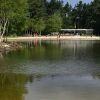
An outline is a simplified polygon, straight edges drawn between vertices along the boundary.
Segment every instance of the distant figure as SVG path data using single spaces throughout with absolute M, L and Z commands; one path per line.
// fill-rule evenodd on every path
M 34 32 L 34 36 L 38 36 L 38 33 L 36 32 Z
M 58 33 L 57 38 L 60 38 L 60 33 Z

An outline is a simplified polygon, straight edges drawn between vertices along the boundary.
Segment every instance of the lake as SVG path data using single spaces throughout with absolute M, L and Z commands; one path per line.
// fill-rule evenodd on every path
M 53 40 L 43 41 L 33 40 L 35 41 L 23 42 L 19 42 L 23 47 L 23 48 L 19 50 L 6 53 L 0 54 L 0 100 L 100 100 L 100 41 L 85 41 L 75 40 L 77 41 L 71 40 L 73 41 Z

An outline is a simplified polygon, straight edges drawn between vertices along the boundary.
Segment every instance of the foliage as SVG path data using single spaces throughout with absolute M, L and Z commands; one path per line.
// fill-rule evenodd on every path
M 61 29 L 62 25 L 62 19 L 59 13 L 57 13 L 59 12 L 55 13 L 51 16 L 49 18 L 47 21 L 47 30 L 51 32 L 57 32 Z
M 40 33 L 41 36 L 41 30 L 42 32 L 45 28 L 45 23 L 43 19 L 37 19 L 39 20 L 35 20 L 34 25 L 34 29 L 35 31 Z
M 27 30 L 31 32 L 31 33 L 38 32 L 41 34 L 41 32 L 47 32 L 47 33 L 51 32 L 56 32 L 60 30 L 58 29 L 65 28 L 91 28 L 95 29 L 95 33 L 96 35 L 100 33 L 100 0 L 95 0 L 89 4 L 84 3 L 81 1 L 80 0 L 78 4 L 76 4 L 74 8 L 67 2 L 65 5 L 62 0 L 25 0 L 0 0 L 0 37 L 2 37 L 5 33 L 9 35 L 11 34 L 15 34 L 20 35 L 24 34 Z
M 16 32 L 17 33 L 19 32 L 16 30 L 22 31 L 23 26 L 24 22 L 25 18 L 26 20 L 27 12 L 27 0 L 0 0 L 0 36 L 2 37 L 7 31 L 7 30 L 12 33 Z

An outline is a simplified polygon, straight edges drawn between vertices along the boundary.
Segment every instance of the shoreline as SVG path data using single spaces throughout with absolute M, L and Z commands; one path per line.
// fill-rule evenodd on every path
M 5 43 L 3 42 L 1 43 L 0 44 L 0 54 L 5 53 L 3 52 L 8 52 L 17 50 L 22 48 L 22 46 L 15 42 L 10 43 L 12 42 Z
M 91 36 L 93 37 L 89 36 L 60 36 L 60 38 L 56 36 L 38 36 L 36 37 L 7 37 L 7 41 L 10 41 L 8 42 L 13 41 L 24 41 L 37 40 L 100 40 L 100 37 L 96 36 Z
M 54 40 L 52 41 L 60 40 L 71 41 L 69 40 L 74 41 L 76 40 L 77 42 L 77 40 L 82 41 L 89 41 L 87 40 L 92 41 L 92 40 L 95 41 L 100 41 L 100 37 L 94 36 L 90 37 L 92 36 L 60 36 L 60 38 L 57 36 L 38 36 L 36 37 L 7 37 L 7 42 L 5 43 L 6 42 L 1 42 L 0 45 L 0 53 L 12 51 L 22 48 L 23 47 L 16 42 L 25 42 L 37 40 L 41 41 L 42 40 L 52 40 L 50 41 Z

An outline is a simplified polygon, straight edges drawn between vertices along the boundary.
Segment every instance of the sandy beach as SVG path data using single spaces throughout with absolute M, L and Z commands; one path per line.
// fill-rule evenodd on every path
M 36 39 L 39 40 L 100 40 L 100 37 L 94 36 L 90 37 L 92 36 L 59 36 L 61 37 L 53 36 L 39 36 L 41 37 L 38 36 L 36 37 L 8 37 L 7 40 L 10 41 L 28 41 Z

